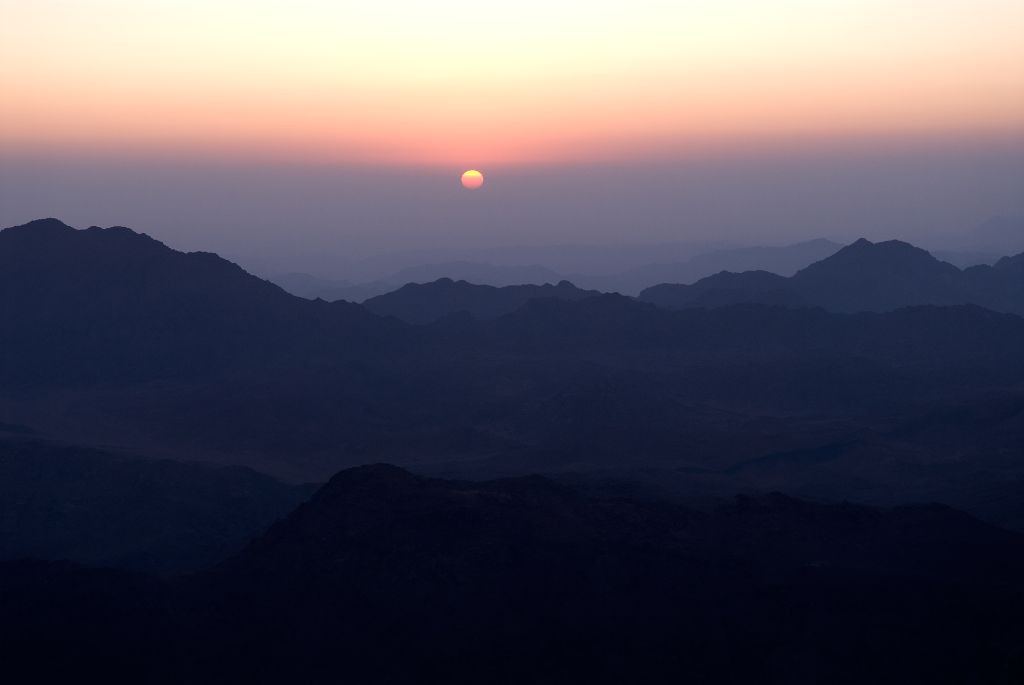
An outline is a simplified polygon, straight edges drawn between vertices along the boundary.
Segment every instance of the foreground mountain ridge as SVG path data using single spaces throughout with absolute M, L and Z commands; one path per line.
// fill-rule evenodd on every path
M 499 672 L 510 682 L 677 682 L 684 680 L 781 683 L 952 682 L 968 679 L 1009 684 L 1022 673 L 1021 579 L 1024 575 L 1024 542 L 1019 535 L 992 528 L 945 507 L 921 506 L 879 510 L 845 504 L 816 504 L 778 495 L 741 497 L 698 510 L 662 500 L 583 494 L 571 487 L 535 477 L 476 482 L 424 478 L 383 463 L 340 472 L 307 501 L 233 558 L 204 572 L 161 584 L 145 577 L 52 563 L 24 562 L 0 564 L 0 652 L 8 669 L 30 666 L 38 678 L 90 673 L 111 682 L 335 682 L 342 667 L 348 683 L 469 683 Z

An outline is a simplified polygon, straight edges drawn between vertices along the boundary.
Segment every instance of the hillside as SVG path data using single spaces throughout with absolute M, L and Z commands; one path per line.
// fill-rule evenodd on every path
M 142 577 L 41 563 L 0 564 L 0 653 L 8 669 L 32 663 L 39 677 L 75 672 L 106 673 L 108 682 L 127 679 L 183 682 L 327 682 L 343 667 L 348 683 L 478 682 L 488 674 L 501 673 L 512 682 L 673 682 L 714 679 L 762 683 L 953 682 L 970 678 L 1006 684 L 1022 673 L 1024 540 L 943 507 L 927 506 L 879 510 L 849 505 L 814 504 L 779 495 L 738 498 L 701 509 L 619 495 L 594 497 L 540 478 L 463 482 L 421 478 L 384 464 L 340 472 L 311 499 L 233 559 L 206 572 L 162 586 Z

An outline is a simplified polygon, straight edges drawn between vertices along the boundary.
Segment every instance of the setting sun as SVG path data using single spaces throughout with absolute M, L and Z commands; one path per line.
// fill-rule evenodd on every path
M 476 170 L 466 170 L 461 177 L 462 186 L 468 189 L 478 189 L 484 184 L 484 177 L 482 173 Z

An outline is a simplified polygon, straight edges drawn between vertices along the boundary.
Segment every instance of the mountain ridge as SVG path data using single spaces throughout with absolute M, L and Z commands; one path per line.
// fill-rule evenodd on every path
M 903 241 L 893 240 L 875 243 L 862 238 L 839 250 L 831 256 L 807 266 L 788 278 L 754 280 L 746 274 L 721 273 L 690 285 L 663 284 L 644 290 L 638 299 L 670 308 L 702 306 L 718 306 L 751 302 L 797 306 L 818 306 L 836 312 L 889 311 L 909 306 L 972 304 L 1024 316 L 1024 254 L 1005 257 L 992 266 L 978 265 L 963 270 L 935 258 L 928 252 Z
M 617 495 L 595 496 L 537 477 L 470 482 L 428 478 L 381 464 L 344 471 L 234 557 L 208 570 L 162 583 L 143 576 L 36 560 L 0 564 L 0 654 L 9 668 L 30 664 L 38 676 L 60 671 L 117 673 L 116 681 L 225 682 L 333 682 L 342 663 L 347 681 L 358 683 L 471 683 L 497 672 L 516 682 L 584 681 L 597 683 L 706 681 L 726 675 L 734 681 L 775 683 L 956 681 L 980 676 L 986 682 L 1009 682 L 1021 669 L 1021 579 L 1024 575 L 1024 544 L 1020 535 L 993 528 L 946 507 L 927 505 L 877 509 L 854 505 L 816 503 L 775 494 L 736 497 L 698 509 L 668 501 Z M 794 659 L 812 666 L 797 673 L 785 666 Z
M 575 301 L 599 295 L 597 291 L 581 290 L 565 279 L 556 284 L 497 286 L 472 284 L 466 281 L 442 278 L 426 284 L 409 283 L 394 291 L 368 299 L 362 303 L 368 310 L 382 316 L 391 316 L 412 324 L 427 324 L 452 315 L 464 313 L 479 319 L 493 319 L 512 312 L 534 299 L 548 298 Z

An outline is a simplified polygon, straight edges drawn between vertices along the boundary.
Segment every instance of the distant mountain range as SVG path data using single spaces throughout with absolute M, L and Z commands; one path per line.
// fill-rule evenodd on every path
M 889 311 L 908 306 L 974 304 L 998 311 L 1024 314 L 1024 254 L 1002 258 L 992 266 L 980 265 L 963 270 L 936 259 L 926 251 L 900 241 L 874 243 L 861 239 L 830 256 L 805 268 L 788 278 L 764 272 L 720 273 L 689 285 L 662 284 L 643 291 L 638 299 L 669 308 L 716 306 L 751 302 L 800 306 L 817 306 L 838 312 Z
M 999 259 L 993 266 L 979 265 L 962 270 L 938 260 L 925 251 L 898 240 L 874 244 L 863 239 L 841 249 L 824 240 L 782 248 L 753 248 L 718 252 L 696 257 L 684 265 L 656 265 L 636 271 L 640 280 L 649 280 L 660 274 L 693 275 L 727 264 L 771 263 L 794 275 L 788 277 L 766 270 L 732 272 L 723 270 L 689 285 L 663 284 L 644 289 L 638 299 L 668 308 L 716 307 L 747 303 L 802 307 L 817 306 L 839 312 L 886 311 L 914 305 L 976 304 L 998 311 L 1024 313 L 1024 281 L 1021 256 Z M 593 296 L 600 291 L 577 288 L 566 280 L 554 285 L 508 285 L 499 287 L 443 278 L 428 283 L 411 283 L 392 291 L 366 299 L 363 304 L 371 311 L 416 324 L 430 323 L 450 314 L 467 313 L 479 319 L 495 318 L 511 312 L 531 299 L 549 297 L 572 300 Z M 815 254 L 827 255 L 817 262 L 812 259 Z M 424 276 L 434 271 L 426 269 L 419 272 Z
M 597 291 L 582 290 L 567 281 L 562 281 L 555 285 L 521 285 L 498 287 L 487 285 L 478 285 L 444 278 L 430 283 L 420 284 L 410 283 L 395 291 L 368 299 L 363 304 L 368 310 L 382 316 L 391 316 L 413 324 L 429 323 L 455 313 L 466 313 L 478 319 L 493 319 L 515 311 L 532 299 L 551 298 L 574 301 L 602 294 Z
M 683 262 L 667 263 L 653 263 L 632 268 L 622 273 L 603 275 L 576 274 L 571 277 L 573 281 L 587 287 L 605 291 L 634 295 L 651 286 L 662 283 L 692 283 L 702 278 L 724 271 L 741 271 L 760 270 L 782 275 L 790 275 L 810 264 L 834 254 L 842 245 L 828 240 L 819 239 L 785 246 L 747 247 L 716 250 L 696 255 Z
M 344 278 L 328 278 L 302 273 L 267 274 L 271 280 L 293 294 L 310 299 L 361 301 L 389 292 L 408 283 L 426 283 L 444 278 L 500 287 L 511 285 L 555 283 L 566 279 L 583 288 L 635 296 L 645 289 L 662 283 L 689 284 L 721 272 L 766 271 L 787 277 L 812 264 L 834 254 L 842 245 L 831 240 L 817 239 L 786 245 L 733 247 L 710 243 L 669 243 L 658 245 L 559 245 L 392 253 L 338 267 Z M 979 265 L 992 265 L 1003 256 L 1024 251 L 1024 216 L 995 216 L 968 232 L 933 239 L 932 255 L 961 269 Z
M 311 299 L 363 301 L 410 283 L 423 284 L 446 278 L 457 281 L 462 280 L 479 285 L 503 286 L 553 284 L 563 280 L 570 280 L 590 289 L 634 295 L 647 287 L 664 282 L 691 282 L 723 270 L 734 271 L 760 269 L 787 275 L 838 250 L 841 245 L 825 240 L 815 240 L 788 246 L 720 249 L 698 254 L 685 261 L 645 264 L 614 272 L 575 272 L 567 278 L 544 266 L 495 264 L 465 260 L 424 264 L 404 268 L 382 279 L 357 283 L 319 278 L 306 274 L 287 274 L 272 276 L 271 280 L 292 294 Z
M 292 294 L 309 299 L 322 299 L 328 301 L 345 300 L 353 302 L 362 302 L 376 296 L 391 292 L 406 284 L 423 284 L 446 278 L 471 282 L 475 284 L 501 287 L 514 285 L 556 283 L 563 279 L 554 272 L 542 266 L 495 265 L 477 262 L 458 261 L 454 262 L 432 263 L 406 267 L 383 279 L 360 283 L 319 278 L 307 274 L 295 273 L 273 276 L 271 280 Z

